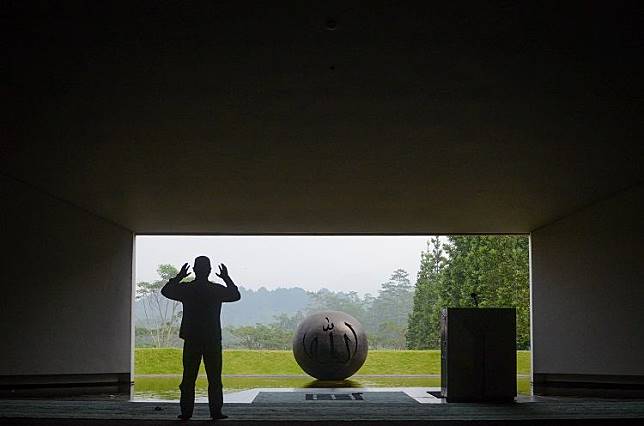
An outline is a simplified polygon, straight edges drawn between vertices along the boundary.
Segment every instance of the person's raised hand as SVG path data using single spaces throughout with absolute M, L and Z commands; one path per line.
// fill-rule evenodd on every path
M 188 263 L 185 263 L 182 267 L 178 274 L 177 273 L 176 279 L 178 279 L 180 281 L 185 278 L 191 273 L 189 271 L 188 273 L 189 265 Z
M 224 265 L 226 264 L 221 263 L 219 266 L 219 273 L 216 273 L 216 275 L 224 280 L 228 279 L 229 277 L 227 267 Z

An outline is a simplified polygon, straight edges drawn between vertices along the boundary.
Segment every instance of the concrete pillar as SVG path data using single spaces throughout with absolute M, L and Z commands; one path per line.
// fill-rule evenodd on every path
M 531 232 L 531 261 L 532 332 L 534 391 L 540 394 L 579 394 L 597 388 L 603 396 L 610 392 L 622 395 L 643 392 L 644 382 L 644 186 L 638 185 Z
M 0 387 L 6 391 L 36 384 L 47 387 L 53 384 L 110 384 L 129 383 L 131 368 L 131 316 L 133 232 L 10 178 L 0 176 L 1 242 L 3 249 L 0 307 L 0 334 L 2 341 L 0 356 Z

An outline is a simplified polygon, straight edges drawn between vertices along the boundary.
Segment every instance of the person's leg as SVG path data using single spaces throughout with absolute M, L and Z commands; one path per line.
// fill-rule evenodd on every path
M 202 346 L 194 342 L 184 341 L 183 356 L 183 374 L 182 381 L 179 387 L 181 392 L 180 402 L 181 412 L 181 418 L 187 418 L 191 417 L 194 409 L 195 387 L 202 355 Z
M 220 342 L 208 344 L 204 351 L 204 362 L 208 380 L 208 391 L 210 414 L 213 419 L 226 418 L 221 412 L 223 404 L 223 387 L 221 379 L 222 365 L 222 352 Z

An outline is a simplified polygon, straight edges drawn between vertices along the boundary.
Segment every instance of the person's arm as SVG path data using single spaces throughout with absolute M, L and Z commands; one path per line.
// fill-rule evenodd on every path
M 222 262 L 219 266 L 220 273 L 215 274 L 224 281 L 226 285 L 221 292 L 221 298 L 222 302 L 234 302 L 240 300 L 241 296 L 238 287 L 234 283 L 228 274 L 227 268 Z
M 188 263 L 185 263 L 179 272 L 175 277 L 170 279 L 164 286 L 161 290 L 161 294 L 167 298 L 178 301 L 182 301 L 183 297 L 183 290 L 185 289 L 185 285 L 181 284 L 181 280 L 189 275 L 188 269 L 189 267 Z

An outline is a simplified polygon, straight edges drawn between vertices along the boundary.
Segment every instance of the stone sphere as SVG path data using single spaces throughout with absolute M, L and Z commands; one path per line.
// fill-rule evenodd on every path
M 352 316 L 340 311 L 322 311 L 310 315 L 301 322 L 296 331 L 293 342 L 293 353 L 298 364 L 306 373 L 320 380 L 342 380 L 356 373 L 365 362 L 368 352 L 367 336 L 361 324 Z

